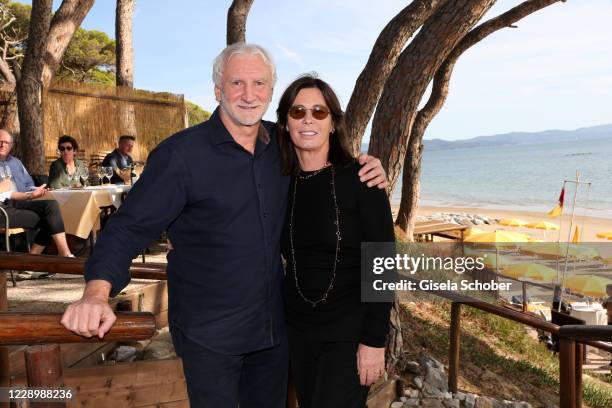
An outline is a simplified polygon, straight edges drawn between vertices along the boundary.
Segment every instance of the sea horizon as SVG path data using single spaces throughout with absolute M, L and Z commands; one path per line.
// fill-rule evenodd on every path
M 590 190 L 585 183 L 579 186 L 574 215 L 612 219 L 612 141 L 612 137 L 601 140 L 476 147 L 461 149 L 424 151 L 421 172 L 421 188 L 419 205 L 444 208 L 451 207 L 461 207 L 538 212 L 546 213 L 556 206 L 564 180 L 575 180 L 577 170 L 581 181 L 590 182 Z M 575 183 L 567 183 L 565 187 L 564 214 L 569 215 L 573 206 Z M 401 197 L 401 178 L 396 185 L 391 198 L 392 205 L 399 205 Z

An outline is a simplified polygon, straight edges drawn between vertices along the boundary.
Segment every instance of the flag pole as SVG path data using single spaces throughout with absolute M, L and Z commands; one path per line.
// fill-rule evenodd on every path
M 569 227 L 568 238 L 566 245 L 565 257 L 563 273 L 562 274 L 560 299 L 558 307 L 558 310 L 560 313 L 562 300 L 563 299 L 565 275 L 566 275 L 568 265 L 569 247 L 570 242 L 571 238 L 571 233 L 575 211 L 575 209 L 577 198 L 578 190 L 580 183 L 580 174 L 577 169 L 576 173 L 575 188 L 574 194 L 571 214 Z

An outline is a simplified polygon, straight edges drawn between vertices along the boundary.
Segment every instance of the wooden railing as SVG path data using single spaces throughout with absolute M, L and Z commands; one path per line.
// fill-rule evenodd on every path
M 76 334 L 63 327 L 60 322 L 61 313 L 47 313 L 25 312 L 7 313 L 6 278 L 5 270 L 24 270 L 83 275 L 84 261 L 80 259 L 73 259 L 61 257 L 0 252 L 0 387 L 8 386 L 10 372 L 7 345 L 29 345 L 25 352 L 27 383 L 29 387 L 40 387 L 57 388 L 63 385 L 60 343 L 139 340 L 148 339 L 154 335 L 156 328 L 155 318 L 152 313 L 129 312 L 118 312 L 116 322 L 102 340 L 97 337 L 88 338 Z M 138 264 L 129 269 L 133 278 L 166 280 L 165 264 Z M 65 403 L 30 402 L 32 408 L 52 406 L 57 407 L 65 407 Z M 8 408 L 8 404 L 0 401 L 0 408 Z

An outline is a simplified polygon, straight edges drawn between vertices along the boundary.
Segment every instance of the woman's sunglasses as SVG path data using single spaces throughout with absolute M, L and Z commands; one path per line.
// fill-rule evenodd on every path
M 58 150 L 62 152 L 65 151 L 72 151 L 73 149 L 73 147 L 71 146 L 61 146 L 57 149 L 60 149 Z
M 312 109 L 308 109 L 303 106 L 299 105 L 295 105 L 290 108 L 288 112 L 289 116 L 295 120 L 299 120 L 304 118 L 306 114 L 306 111 L 310 111 L 313 117 L 318 120 L 324 120 L 330 113 L 329 109 L 324 106 L 319 105 L 315 105 Z

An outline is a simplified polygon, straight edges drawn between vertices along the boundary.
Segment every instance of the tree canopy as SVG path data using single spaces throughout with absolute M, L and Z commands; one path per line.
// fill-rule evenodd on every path
M 211 113 L 205 110 L 198 105 L 194 103 L 189 101 L 185 101 L 186 107 L 187 108 L 188 122 L 189 126 L 193 126 L 198 124 L 209 119 L 211 115 Z
M 75 33 L 62 60 L 57 76 L 60 79 L 81 82 L 95 83 L 111 85 L 115 85 L 115 41 L 104 32 L 79 28 Z M 2 21 L 0 26 L 4 27 L 10 19 L 14 20 L 4 28 L 0 41 L 0 48 L 4 47 L 7 41 L 19 40 L 14 44 L 8 44 L 5 60 L 14 59 L 18 66 L 21 66 L 25 49 L 27 45 L 27 36 L 32 6 L 8 0 L 0 0 L 0 7 L 9 12 L 1 15 Z

